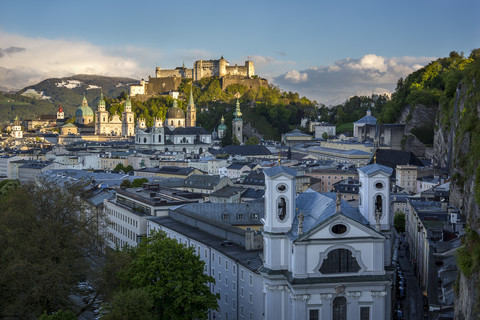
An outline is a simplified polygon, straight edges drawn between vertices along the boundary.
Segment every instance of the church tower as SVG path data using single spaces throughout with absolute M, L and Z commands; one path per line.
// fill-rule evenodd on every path
M 196 127 L 196 109 L 193 98 L 193 84 L 192 84 L 190 92 L 189 102 L 188 103 L 186 117 L 186 122 L 185 126 L 188 127 Z
M 224 121 L 225 121 L 223 116 L 222 116 L 221 121 L 221 123 L 218 127 L 218 138 L 221 139 L 226 135 L 227 126 L 225 125 Z
M 60 105 L 57 112 L 57 120 L 63 120 L 64 118 L 64 112 L 62 107 Z
M 234 118 L 232 122 L 232 140 L 234 136 L 241 143 L 239 144 L 243 144 L 243 121 L 241 117 L 242 115 L 240 108 L 240 104 L 238 98 L 236 104 L 236 109 L 234 113 Z
M 95 134 L 107 134 L 107 130 L 106 128 L 109 121 L 109 114 L 107 110 L 106 112 L 106 105 L 103 94 L 102 92 L 98 104 L 98 108 L 96 113 L 95 124 Z
M 23 137 L 23 133 L 21 125 L 21 121 L 19 120 L 18 116 L 16 116 L 14 122 L 13 126 L 12 127 L 12 133 L 14 138 L 17 139 L 22 139 Z
M 127 95 L 124 107 L 124 111 L 122 115 L 122 135 L 125 136 L 134 136 L 135 134 L 134 114 L 132 111 L 132 106 L 129 95 Z
M 296 196 L 295 185 L 296 170 L 277 165 L 275 167 L 264 170 L 265 178 L 265 210 L 264 233 L 264 250 L 265 266 L 270 269 L 275 270 L 287 269 L 288 265 L 288 260 L 290 256 L 289 249 L 289 240 L 286 235 L 291 229 L 295 214 L 295 200 Z
M 393 216 L 390 212 L 390 177 L 394 169 L 375 163 L 357 169 L 358 171 L 360 184 L 359 191 L 359 209 L 361 213 L 369 222 L 371 227 L 378 231 L 383 231 L 390 230 L 393 223 Z

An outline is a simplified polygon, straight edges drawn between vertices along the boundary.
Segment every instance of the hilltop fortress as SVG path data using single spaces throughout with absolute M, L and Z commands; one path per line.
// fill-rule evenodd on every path
M 198 81 L 207 77 L 219 77 L 221 82 L 222 90 L 224 90 L 228 85 L 237 83 L 242 84 L 250 88 L 259 87 L 268 87 L 268 80 L 255 77 L 254 61 L 245 61 L 245 66 L 230 66 L 227 60 L 222 57 L 217 60 L 199 60 L 195 61 L 192 68 L 187 68 L 184 66 L 173 69 L 167 69 L 163 70 L 158 66 L 155 71 L 155 78 L 149 77 L 148 82 L 142 79 L 139 84 L 130 86 L 130 96 L 143 95 L 156 95 L 176 91 L 184 78 L 193 79 L 193 81 Z

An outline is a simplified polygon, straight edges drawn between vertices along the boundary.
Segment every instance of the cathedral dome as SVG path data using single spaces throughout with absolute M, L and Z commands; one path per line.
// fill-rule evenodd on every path
M 82 101 L 82 105 L 77 108 L 75 112 L 75 117 L 77 117 L 94 116 L 93 110 L 89 107 L 85 96 L 84 96 Z
M 166 118 L 169 119 L 183 119 L 185 118 L 185 114 L 184 111 L 177 107 L 176 99 L 172 108 L 170 108 L 166 115 Z
M 76 109 L 75 113 L 75 117 L 93 116 L 94 116 L 93 110 L 88 106 L 80 106 Z

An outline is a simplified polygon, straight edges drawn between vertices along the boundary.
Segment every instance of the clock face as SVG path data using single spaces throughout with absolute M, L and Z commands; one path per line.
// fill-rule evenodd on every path
M 285 190 L 287 189 L 286 185 L 282 184 L 280 184 L 277 186 L 277 190 L 281 192 L 287 191 Z

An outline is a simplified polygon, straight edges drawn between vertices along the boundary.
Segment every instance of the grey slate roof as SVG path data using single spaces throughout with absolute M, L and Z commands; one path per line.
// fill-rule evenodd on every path
M 239 193 L 243 193 L 245 190 L 244 188 L 231 186 L 228 185 L 214 192 L 209 195 L 211 197 L 231 197 Z
M 377 119 L 374 117 L 370 115 L 367 115 L 362 118 L 354 122 L 355 123 L 359 124 L 363 123 L 368 124 L 375 124 L 377 123 Z
M 229 225 L 261 225 L 260 219 L 264 217 L 264 202 L 258 203 L 194 203 L 181 206 L 171 210 L 184 214 L 188 213 L 200 216 L 207 219 L 225 223 Z
M 357 208 L 353 207 L 344 200 L 341 201 L 341 212 L 336 214 L 336 206 L 335 201 L 336 197 L 336 193 L 319 193 L 311 189 L 307 189 L 297 197 L 296 202 L 297 208 L 295 217 L 291 229 L 288 234 L 289 238 L 293 241 L 299 237 L 298 232 L 298 216 L 302 211 L 304 215 L 303 228 L 304 235 L 335 215 L 340 214 L 345 216 L 365 225 L 369 225 L 368 221 L 360 212 Z
M 272 154 L 265 146 L 261 145 L 245 145 L 241 146 L 235 145 L 231 145 L 229 146 L 225 146 L 225 147 L 218 150 L 211 150 L 212 154 L 223 154 L 223 153 L 232 155 L 249 156 L 259 156 L 263 155 L 267 156 L 271 156 Z
M 213 190 L 217 184 L 221 181 L 221 179 L 219 175 L 212 175 L 214 176 L 206 175 L 191 175 L 185 179 L 185 186 L 188 187 Z
M 271 168 L 265 169 L 264 172 L 265 175 L 271 177 L 275 176 L 281 173 L 284 173 L 291 176 L 296 177 L 297 173 L 298 172 L 294 169 L 282 166 L 278 166 L 278 165 Z
M 375 173 L 380 171 L 386 173 L 390 176 L 393 172 L 393 169 L 389 167 L 375 163 L 359 168 L 358 169 L 358 170 L 367 175 L 371 175 Z
M 247 251 L 240 245 L 233 243 L 228 246 L 221 246 L 225 239 L 213 236 L 204 231 L 175 220 L 169 217 L 156 217 L 151 219 L 153 221 L 168 228 L 202 243 L 218 251 L 227 256 L 231 259 L 241 264 L 252 271 L 258 273 L 258 269 L 263 265 L 261 258 L 259 256 L 259 251 Z

